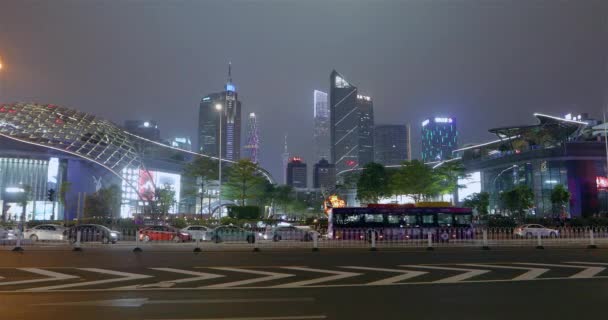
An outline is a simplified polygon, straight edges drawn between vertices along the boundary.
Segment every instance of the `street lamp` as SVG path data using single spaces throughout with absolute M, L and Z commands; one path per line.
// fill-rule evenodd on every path
M 215 109 L 219 112 L 219 145 L 218 160 L 219 158 L 218 165 L 218 179 L 219 181 L 218 198 L 220 213 L 220 217 L 221 215 L 222 205 L 221 201 L 222 189 L 222 121 L 222 104 L 218 103 L 215 105 Z

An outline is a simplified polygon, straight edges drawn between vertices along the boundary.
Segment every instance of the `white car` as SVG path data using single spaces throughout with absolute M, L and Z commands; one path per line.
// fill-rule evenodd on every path
M 548 228 L 538 224 L 526 224 L 528 225 L 523 225 L 515 229 L 514 234 L 521 237 L 534 238 L 538 237 L 539 235 L 542 237 L 550 237 L 554 238 L 559 236 L 559 231 L 554 229 Z
M 24 235 L 24 239 L 29 239 L 34 242 L 39 240 L 44 241 L 60 241 L 66 239 L 65 228 L 61 226 L 57 225 L 49 224 L 43 224 L 34 227 L 30 229 L 25 230 Z
M 207 227 L 198 225 L 192 225 L 194 226 L 189 226 L 182 229 L 179 231 L 190 234 L 192 238 L 192 240 L 196 240 L 199 239 L 202 241 L 210 240 L 211 239 L 210 234 L 211 229 Z

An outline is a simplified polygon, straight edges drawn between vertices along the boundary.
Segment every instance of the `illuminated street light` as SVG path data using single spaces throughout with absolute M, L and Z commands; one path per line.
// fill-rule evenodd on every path
M 221 111 L 222 109 L 222 105 L 218 103 L 218 104 L 215 105 L 215 109 L 218 111 Z

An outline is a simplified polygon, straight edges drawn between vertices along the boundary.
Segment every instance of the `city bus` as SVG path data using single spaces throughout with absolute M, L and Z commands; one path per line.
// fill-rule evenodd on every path
M 453 239 L 474 239 L 472 210 L 468 208 L 448 207 L 417 207 L 413 205 L 372 205 L 368 207 L 333 208 L 329 211 L 328 224 L 328 239 L 358 240 L 371 240 L 372 235 L 378 240 L 394 240 L 427 239 L 429 232 L 435 241 L 449 241 Z

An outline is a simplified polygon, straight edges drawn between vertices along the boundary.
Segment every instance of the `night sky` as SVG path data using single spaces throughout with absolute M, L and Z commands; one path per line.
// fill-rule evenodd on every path
M 280 182 L 283 135 L 288 133 L 290 152 L 308 159 L 312 157 L 312 110 L 313 89 L 328 91 L 330 71 L 335 68 L 361 90 L 374 98 L 376 124 L 407 123 L 412 124 L 414 155 L 419 156 L 420 123 L 427 116 L 452 116 L 457 118 L 462 143 L 482 142 L 493 137 L 486 131 L 491 127 L 534 123 L 533 111 L 559 115 L 583 112 L 599 117 L 608 101 L 608 0 L 548 1 L 361 1 L 167 1 L 60 1 L 1 0 L 0 5 L 0 57 L 5 67 L 0 73 L 0 101 L 52 103 L 87 111 L 121 124 L 126 119 L 150 119 L 159 121 L 162 136 L 191 135 L 195 142 L 199 101 L 205 94 L 220 91 L 225 83 L 228 60 L 233 62 L 233 78 L 243 105 L 244 125 L 249 112 L 257 112 L 261 128 L 261 162 Z

